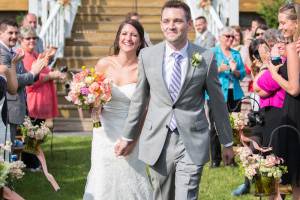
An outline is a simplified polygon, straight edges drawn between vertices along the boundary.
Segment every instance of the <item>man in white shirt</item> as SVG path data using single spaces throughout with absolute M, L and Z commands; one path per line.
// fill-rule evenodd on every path
M 200 16 L 196 18 L 194 24 L 196 30 L 199 35 L 196 38 L 194 42 L 195 44 L 200 46 L 204 48 L 211 48 L 215 46 L 216 40 L 214 36 L 211 32 L 207 30 L 207 21 L 205 17 L 204 16 Z

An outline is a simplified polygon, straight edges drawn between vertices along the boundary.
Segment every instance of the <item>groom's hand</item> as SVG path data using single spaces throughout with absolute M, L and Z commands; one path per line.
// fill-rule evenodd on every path
M 128 141 L 123 139 L 119 139 L 115 145 L 114 151 L 115 151 L 116 156 L 125 156 L 129 154 L 130 154 L 134 147 L 135 143 L 134 141 Z
M 223 150 L 223 161 L 225 166 L 228 165 L 232 164 L 233 163 L 234 153 L 232 146 L 228 146 L 230 147 L 224 147 Z

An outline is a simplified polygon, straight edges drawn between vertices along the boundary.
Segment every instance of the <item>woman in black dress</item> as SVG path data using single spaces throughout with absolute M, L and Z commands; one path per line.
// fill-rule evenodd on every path
M 300 111 L 300 84 L 299 80 L 300 72 L 300 64 L 299 55 L 297 54 L 295 42 L 298 38 L 300 25 L 297 24 L 300 19 L 299 10 L 299 5 L 295 3 L 290 3 L 283 6 L 279 9 L 278 19 L 279 23 L 279 29 L 289 43 L 286 48 L 287 52 L 287 65 L 281 66 L 275 66 L 271 64 L 268 66 L 274 80 L 276 80 L 281 87 L 285 90 L 287 94 L 285 99 L 284 108 L 283 124 L 291 125 L 300 130 L 300 119 L 299 115 Z M 288 128 L 284 128 L 277 133 L 280 138 L 278 146 L 279 148 L 274 152 L 279 156 L 283 158 L 288 168 L 288 173 L 282 177 L 282 184 L 291 184 L 293 191 L 293 199 L 300 200 L 300 158 L 299 154 L 300 150 L 300 136 L 293 130 Z

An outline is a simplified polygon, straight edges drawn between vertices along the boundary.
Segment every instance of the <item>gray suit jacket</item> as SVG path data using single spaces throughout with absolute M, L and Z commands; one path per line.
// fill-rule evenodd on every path
M 18 62 L 16 70 L 17 74 L 18 87 L 17 94 L 11 96 L 8 92 L 7 95 L 8 111 L 9 119 L 9 123 L 17 124 L 21 124 L 24 122 L 24 118 L 26 113 L 26 101 L 25 86 L 28 85 L 32 84 L 34 82 L 35 78 L 32 73 L 28 72 L 25 70 L 22 62 Z M 0 63 L 9 66 L 11 65 L 11 60 L 13 56 L 0 42 L 0 50 L 1 52 Z
M 183 85 L 176 101 L 173 103 L 169 94 L 163 75 L 163 61 L 165 49 L 165 41 L 151 47 L 142 50 L 139 56 L 139 71 L 137 87 L 132 99 L 127 119 L 124 128 L 124 138 L 137 139 L 139 135 L 142 115 L 148 103 L 148 109 L 146 117 L 140 137 L 139 148 L 139 158 L 149 165 L 154 165 L 158 159 L 162 151 L 168 132 L 168 126 L 173 112 L 177 122 L 178 129 L 186 149 L 195 164 L 205 164 L 209 159 L 209 138 L 208 123 L 206 117 L 204 108 L 205 96 L 205 91 L 207 91 L 212 100 L 212 111 L 215 118 L 216 127 L 220 134 L 219 136 L 221 144 L 227 144 L 232 142 L 232 133 L 229 121 L 227 108 L 226 107 L 218 78 L 217 67 L 212 51 L 204 49 L 189 42 L 188 49 L 188 57 L 191 58 L 194 53 L 199 52 L 203 58 L 198 67 L 192 67 L 190 60 L 187 70 L 187 74 Z
M 201 36 L 199 36 L 197 37 L 194 42 L 195 44 L 200 46 L 201 47 L 209 49 L 215 46 L 216 40 L 214 36 L 211 32 L 207 31 L 203 40 Z

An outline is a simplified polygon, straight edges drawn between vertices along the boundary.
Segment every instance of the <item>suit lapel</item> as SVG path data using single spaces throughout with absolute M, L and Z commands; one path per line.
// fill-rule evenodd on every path
M 170 96 L 167 84 L 164 78 L 163 69 L 164 64 L 165 48 L 166 43 L 164 42 L 163 42 L 155 53 L 155 54 L 160 56 L 157 56 L 157 59 L 155 59 L 155 65 L 158 66 L 158 70 L 156 71 L 160 74 L 157 74 L 158 79 L 160 83 L 159 85 L 164 86 L 161 88 L 163 91 L 163 93 L 162 93 L 168 100 L 170 104 L 172 104 L 172 100 Z
M 176 102 L 180 97 L 187 86 L 189 82 L 193 76 L 193 75 L 195 68 L 191 66 L 191 59 L 194 52 L 192 51 L 194 51 L 193 47 L 190 42 L 189 42 L 187 50 L 188 55 L 187 68 L 186 76 L 184 77 L 185 79 L 183 84 L 181 88 L 178 96 L 177 97 L 176 101 L 173 103 L 177 103 Z

